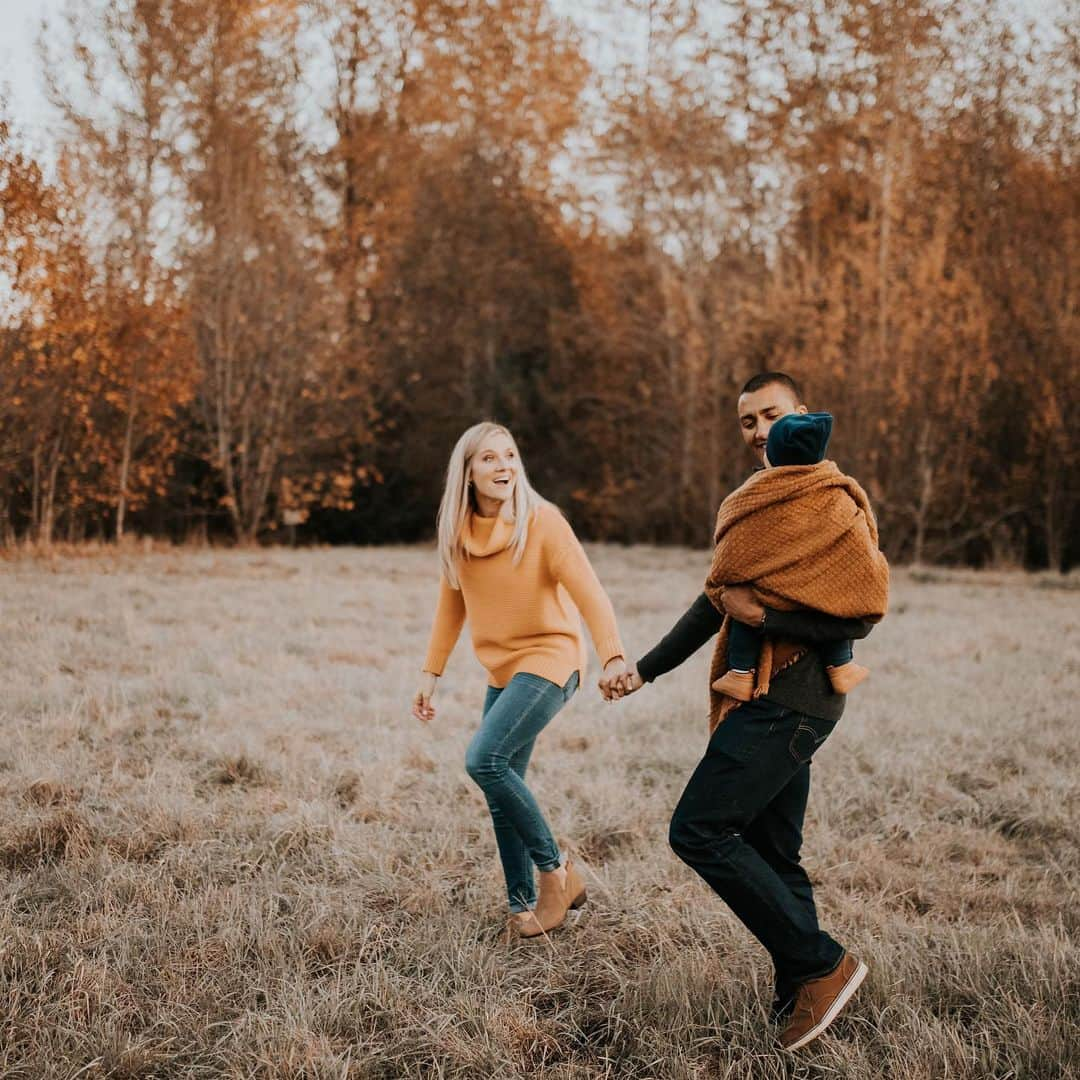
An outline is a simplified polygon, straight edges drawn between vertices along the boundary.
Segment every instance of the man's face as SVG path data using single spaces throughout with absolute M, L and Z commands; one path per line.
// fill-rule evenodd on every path
M 770 383 L 755 391 L 740 395 L 737 407 L 742 437 L 759 462 L 764 464 L 765 448 L 769 431 L 774 422 L 781 417 L 793 413 L 807 414 L 807 407 L 799 403 L 790 389 L 782 383 Z

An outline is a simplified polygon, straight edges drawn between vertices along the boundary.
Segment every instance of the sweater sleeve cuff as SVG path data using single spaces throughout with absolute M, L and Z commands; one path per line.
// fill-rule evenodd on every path
M 621 641 L 616 637 L 611 637 L 594 643 L 599 658 L 602 666 L 606 666 L 610 661 L 616 658 L 625 658 L 626 654 Z

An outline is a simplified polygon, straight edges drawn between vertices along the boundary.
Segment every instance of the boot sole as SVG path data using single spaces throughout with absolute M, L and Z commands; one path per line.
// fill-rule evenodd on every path
M 858 967 L 838 994 L 820 1021 L 812 1028 L 796 1041 L 784 1048 L 790 1051 L 798 1050 L 816 1038 L 832 1023 L 843 1008 L 850 1000 L 868 973 L 868 966 L 863 962 L 859 960 Z

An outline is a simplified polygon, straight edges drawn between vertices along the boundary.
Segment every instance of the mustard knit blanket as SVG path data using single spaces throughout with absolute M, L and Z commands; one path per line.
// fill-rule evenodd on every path
M 723 586 L 750 583 L 763 605 L 779 610 L 807 608 L 838 617 L 879 621 L 888 609 L 889 569 L 884 554 L 879 550 L 877 525 L 866 494 L 855 480 L 841 472 L 833 461 L 811 465 L 768 468 L 757 472 L 723 501 L 718 513 L 714 540 L 716 547 L 705 590 L 715 607 L 722 609 Z M 764 638 L 757 669 L 754 697 L 765 694 L 774 675 L 806 653 L 803 645 Z M 728 670 L 727 651 L 730 616 L 725 616 L 716 644 L 710 672 L 710 684 Z M 739 703 L 710 690 L 710 732 Z

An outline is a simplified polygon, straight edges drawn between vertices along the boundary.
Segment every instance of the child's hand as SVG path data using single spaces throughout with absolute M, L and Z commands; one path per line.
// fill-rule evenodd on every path
M 747 585 L 724 586 L 721 597 L 725 611 L 735 620 L 755 628 L 760 627 L 765 611 L 764 606 L 757 600 L 751 587 Z

